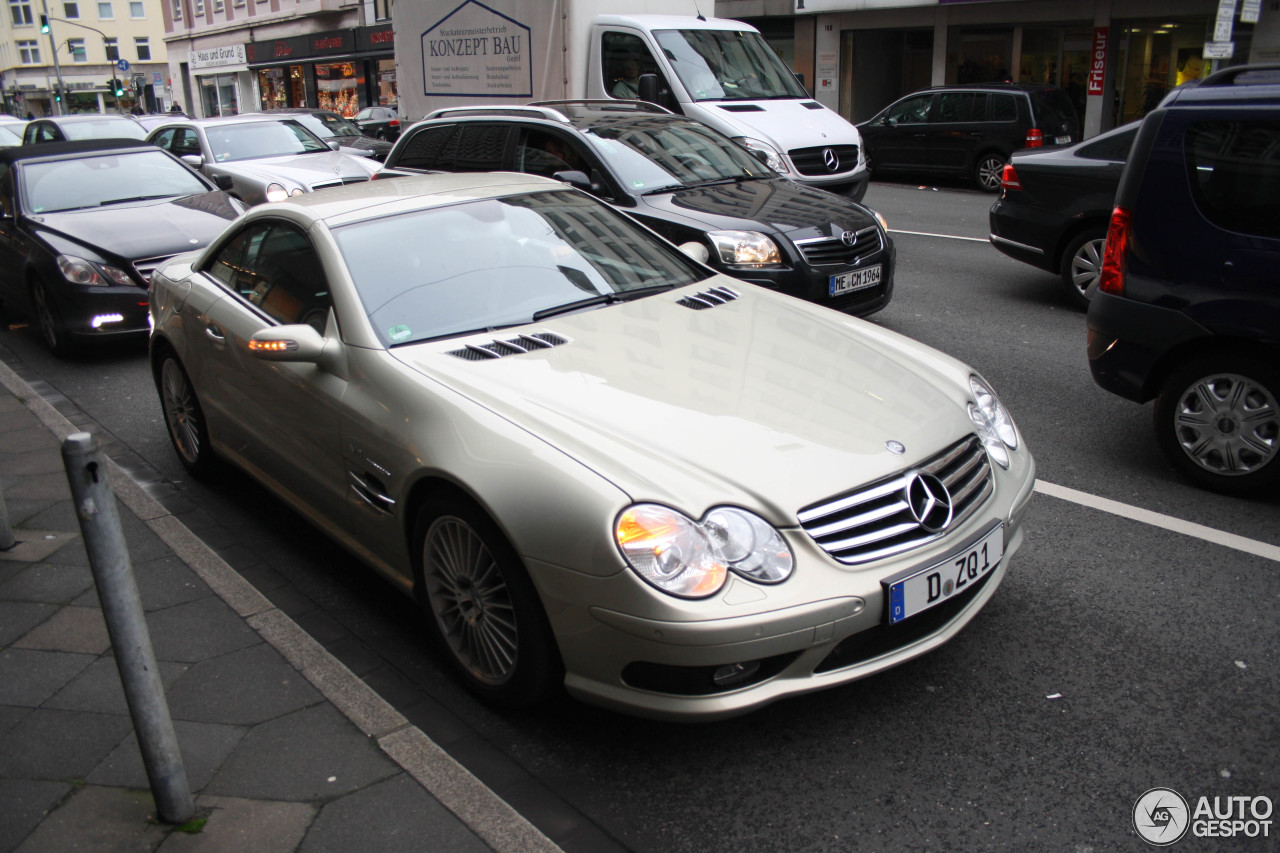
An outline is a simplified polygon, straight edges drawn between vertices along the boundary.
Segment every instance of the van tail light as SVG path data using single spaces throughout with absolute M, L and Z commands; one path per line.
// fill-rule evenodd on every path
M 1043 135 L 1041 130 L 1036 128 L 1032 128 L 1028 130 L 1025 142 L 1025 147 L 1032 148 L 1043 147 Z
M 1127 260 L 1130 235 L 1131 213 L 1129 209 L 1117 206 L 1113 210 L 1106 239 L 1102 266 L 1098 286 L 1100 291 L 1115 295 L 1123 295 L 1127 270 Z
M 1001 188 L 1006 191 L 1014 190 L 1019 192 L 1022 188 L 1015 168 L 1012 163 L 1006 163 L 1003 168 L 1001 179 Z

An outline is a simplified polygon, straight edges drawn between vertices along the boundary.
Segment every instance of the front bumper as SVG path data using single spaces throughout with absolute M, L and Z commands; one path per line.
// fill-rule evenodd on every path
M 856 202 L 861 202 L 865 196 L 870 183 L 870 174 L 865 168 L 848 176 L 843 176 L 837 179 L 804 175 L 794 172 L 786 176 L 802 185 L 832 192 L 838 195 L 845 196 Z
M 811 601 L 792 600 L 775 609 L 761 609 L 769 592 L 735 577 L 720 593 L 688 610 L 705 607 L 720 618 L 656 619 L 627 611 L 628 589 L 642 583 L 627 570 L 608 577 L 590 577 L 544 564 L 529 565 L 557 634 L 566 668 L 566 690 L 583 701 L 650 718 L 707 721 L 743 714 L 785 697 L 826 689 L 886 670 L 940 646 L 961 631 L 993 596 L 1023 540 L 1022 521 L 1034 485 L 1034 464 L 1024 452 L 1019 471 L 1007 478 L 985 508 L 954 532 L 930 545 L 892 559 L 860 566 L 839 566 L 799 530 L 785 532 L 797 559 L 796 574 L 787 583 L 798 582 L 815 595 Z M 908 568 L 922 568 L 954 555 L 959 545 L 998 521 L 1005 525 L 1005 552 L 1000 562 L 974 589 L 891 626 L 887 621 L 883 581 Z M 715 681 L 722 673 L 727 677 L 722 688 Z
M 878 252 L 863 258 L 857 266 L 810 266 L 792 258 L 789 266 L 775 270 L 744 270 L 723 268 L 724 274 L 782 293 L 846 313 L 865 317 L 882 309 L 891 301 L 896 263 L 896 249 L 891 239 L 885 234 L 885 246 Z M 830 279 L 832 275 L 857 269 L 865 269 L 880 263 L 882 269 L 880 283 L 874 287 L 834 296 L 829 295 Z
M 47 290 L 67 332 L 79 339 L 107 338 L 148 332 L 150 328 L 148 315 L 149 299 L 147 291 L 139 287 L 127 286 L 94 286 L 74 285 L 62 280 Z

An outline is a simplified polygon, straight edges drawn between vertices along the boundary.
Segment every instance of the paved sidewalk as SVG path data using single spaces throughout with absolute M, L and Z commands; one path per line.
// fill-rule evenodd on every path
M 61 458 L 61 440 L 77 430 L 8 368 L 0 363 L 0 486 L 17 546 L 0 554 L 0 851 L 321 851 L 478 851 L 554 853 L 560 849 L 457 763 L 243 579 L 113 464 L 109 472 L 197 813 L 197 821 L 181 828 L 159 823 L 115 663 Z

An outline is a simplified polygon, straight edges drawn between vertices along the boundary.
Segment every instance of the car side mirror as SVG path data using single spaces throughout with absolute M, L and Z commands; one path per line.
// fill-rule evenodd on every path
M 703 244 L 698 242 L 690 241 L 677 246 L 679 250 L 691 258 L 703 264 L 708 263 L 710 255 L 709 249 Z
M 185 163 L 193 168 L 198 169 L 202 167 L 203 163 L 203 159 L 201 155 L 197 154 L 184 154 L 179 158 Z
M 260 359 L 267 361 L 290 362 L 315 362 L 319 360 L 326 344 L 326 340 L 313 326 L 305 324 L 293 324 L 267 327 L 253 334 L 247 345 L 251 354 Z
M 648 73 L 646 74 L 641 74 L 638 79 L 638 99 L 644 101 L 656 104 L 659 103 L 659 90 L 660 86 L 658 78 L 656 74 Z
M 327 146 L 332 150 L 336 151 L 341 147 L 339 141 L 333 138 L 326 140 Z
M 230 175 L 224 174 L 220 174 L 213 177 L 213 181 L 219 190 L 228 191 L 234 189 L 234 178 Z
M 557 180 L 564 182 L 584 191 L 591 192 L 593 188 L 591 181 L 587 174 L 578 170 L 566 170 L 553 173 L 552 177 Z

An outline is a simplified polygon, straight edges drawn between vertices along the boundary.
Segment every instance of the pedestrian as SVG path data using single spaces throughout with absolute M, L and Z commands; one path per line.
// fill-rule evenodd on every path
M 182 106 L 179 102 L 175 102 L 170 108 L 170 112 L 176 114 L 185 114 Z
M 30 121 L 34 120 L 34 116 L 30 110 L 28 110 L 26 114 L 26 120 Z

